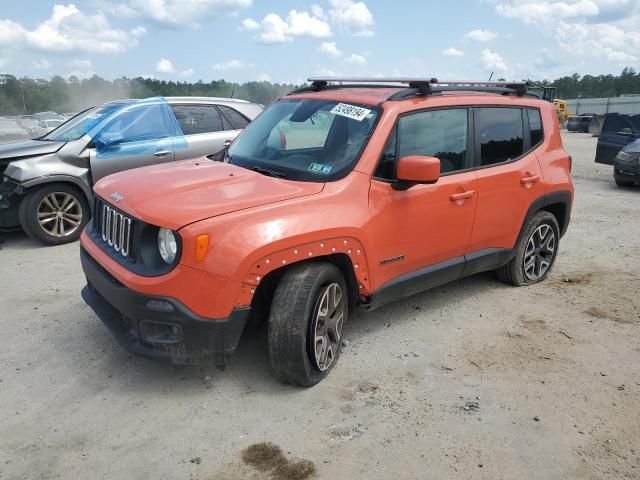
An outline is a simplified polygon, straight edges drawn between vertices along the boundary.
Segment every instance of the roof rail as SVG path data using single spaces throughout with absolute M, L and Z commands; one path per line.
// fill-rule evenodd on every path
M 293 91 L 289 94 L 324 91 L 329 89 L 352 88 L 383 87 L 396 88 L 403 83 L 409 87 L 391 95 L 387 100 L 400 100 L 420 96 L 425 96 L 446 91 L 475 91 L 505 94 L 515 94 L 519 96 L 527 95 L 527 82 L 481 82 L 439 81 L 435 78 L 411 78 L 407 77 L 393 78 L 358 77 L 316 77 L 307 79 L 312 84 Z

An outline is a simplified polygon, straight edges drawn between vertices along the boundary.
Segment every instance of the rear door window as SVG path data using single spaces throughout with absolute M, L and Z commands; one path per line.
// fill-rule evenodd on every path
M 224 116 L 230 123 L 233 129 L 238 130 L 243 129 L 247 126 L 249 122 L 247 119 L 234 109 L 230 107 L 222 105 L 218 105 L 218 107 Z
M 173 112 L 185 136 L 186 135 L 201 134 L 205 133 L 218 132 L 224 130 L 222 116 L 215 106 L 211 105 L 172 105 Z
M 480 166 L 487 166 L 511 161 L 521 156 L 524 152 L 524 132 L 522 110 L 518 108 L 499 108 L 477 108 L 475 120 L 476 124 L 477 140 L 480 144 Z

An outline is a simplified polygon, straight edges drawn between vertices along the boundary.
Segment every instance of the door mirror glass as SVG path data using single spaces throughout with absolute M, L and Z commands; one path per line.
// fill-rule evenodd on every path
M 397 162 L 397 180 L 393 185 L 395 189 L 402 190 L 407 189 L 416 184 L 431 184 L 436 183 L 440 175 L 440 161 L 437 157 L 412 155 L 403 157 Z

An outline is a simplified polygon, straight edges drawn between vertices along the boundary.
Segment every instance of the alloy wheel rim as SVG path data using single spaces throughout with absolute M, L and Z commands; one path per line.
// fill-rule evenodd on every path
M 554 257 L 556 245 L 555 233 L 552 227 L 544 223 L 538 227 L 529 238 L 525 252 L 523 263 L 525 276 L 528 280 L 533 281 L 538 280 L 548 272 Z
M 320 295 L 315 312 L 313 326 L 313 345 L 315 365 L 321 371 L 326 371 L 333 363 L 337 355 L 339 346 L 344 319 L 344 297 L 341 287 L 336 283 L 332 283 L 323 289 Z
M 47 234 L 56 237 L 65 237 L 70 235 L 79 229 L 82 221 L 82 207 L 78 199 L 72 194 L 65 192 L 53 192 L 48 194 L 43 198 L 38 206 L 37 213 L 37 219 L 40 226 Z

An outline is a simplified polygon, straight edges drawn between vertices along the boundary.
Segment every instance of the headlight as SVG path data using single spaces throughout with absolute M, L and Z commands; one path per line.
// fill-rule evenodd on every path
M 622 151 L 621 151 L 617 154 L 616 159 L 618 160 L 625 161 L 629 161 L 639 157 L 640 156 L 640 152 L 635 152 L 629 153 Z
M 177 243 L 176 238 L 174 232 L 168 229 L 164 228 L 160 228 L 158 232 L 157 240 L 159 253 L 163 260 L 168 264 L 172 264 L 175 260 L 177 252 Z

